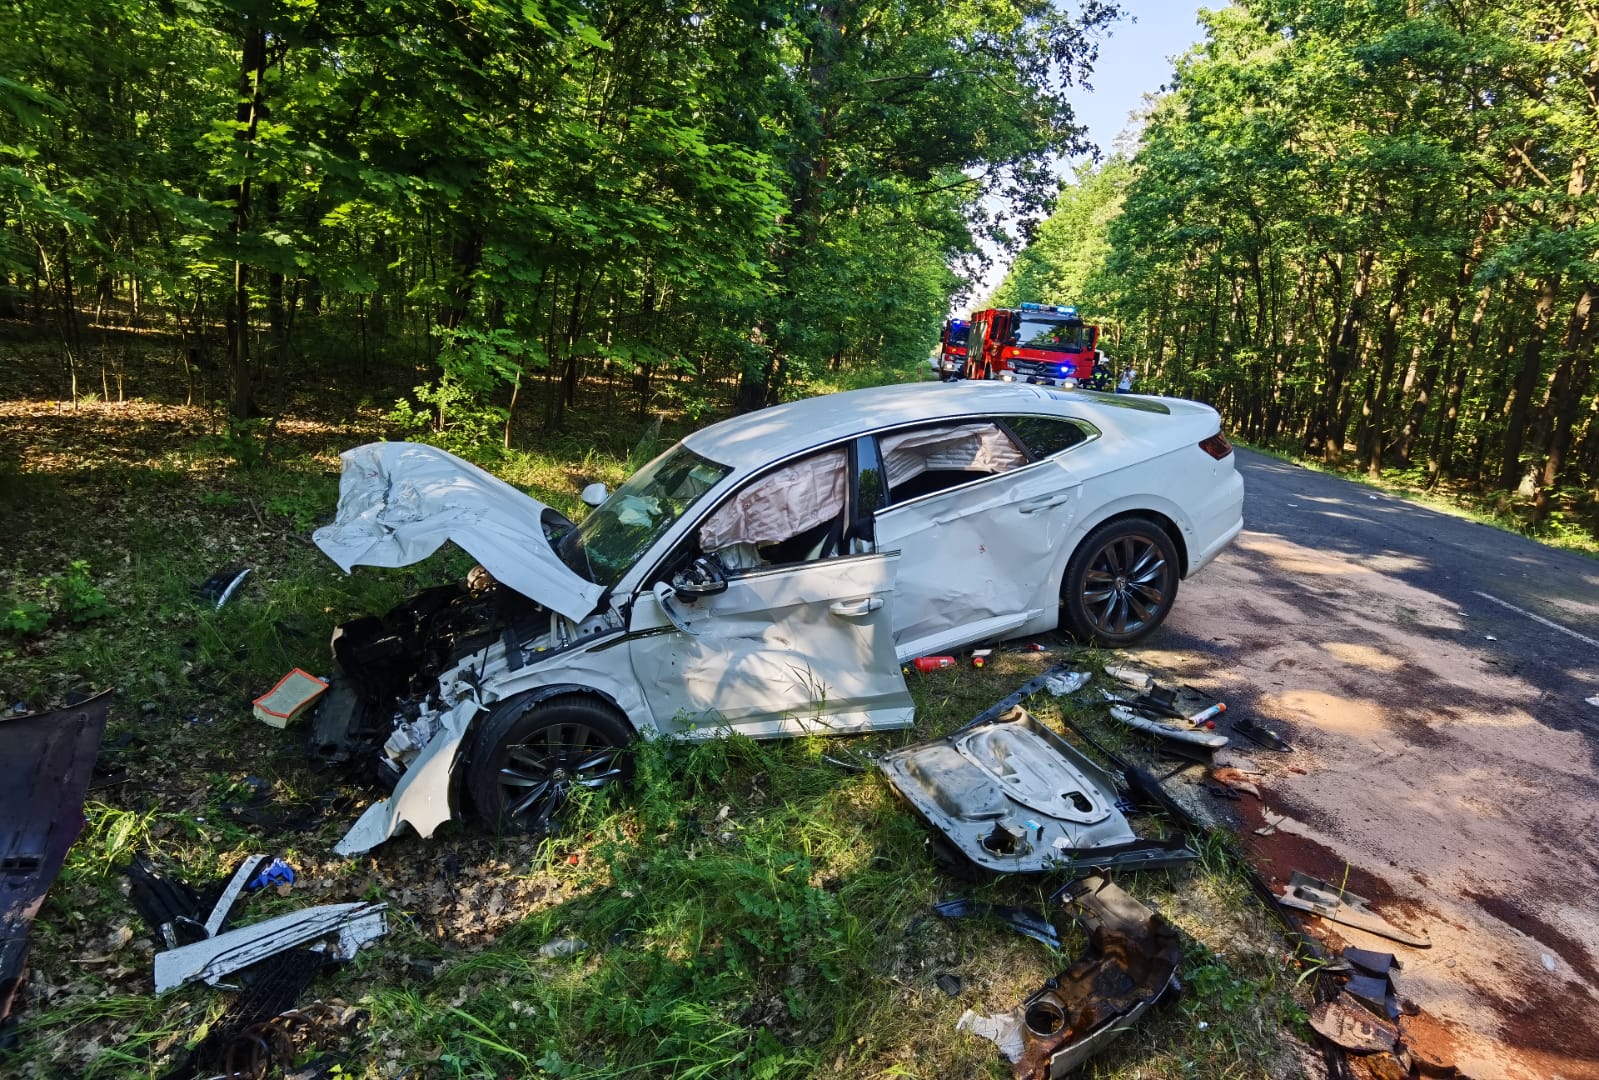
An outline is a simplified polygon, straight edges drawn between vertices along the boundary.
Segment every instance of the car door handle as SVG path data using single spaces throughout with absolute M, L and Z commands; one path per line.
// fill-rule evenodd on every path
M 885 601 L 880 597 L 869 597 L 864 599 L 849 601 L 837 601 L 831 604 L 829 609 L 833 614 L 843 617 L 859 617 L 880 609 Z
M 1062 505 L 1070 501 L 1070 494 L 1063 494 L 1034 499 L 1020 504 L 1019 511 L 1023 514 L 1030 514 Z

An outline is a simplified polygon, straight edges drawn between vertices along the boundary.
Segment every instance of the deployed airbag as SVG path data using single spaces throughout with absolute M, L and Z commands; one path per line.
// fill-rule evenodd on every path
M 930 430 L 925 429 L 882 436 L 881 448 L 888 487 L 893 488 L 924 472 L 938 470 L 961 470 L 996 474 L 1016 468 L 1026 463 L 1026 458 L 1008 437 L 993 423 L 976 423 Z
M 784 541 L 820 524 L 838 518 L 843 507 L 847 460 L 843 449 L 814 456 L 779 469 L 749 485 L 710 515 L 700 529 L 700 548 L 707 552 L 719 551 L 731 544 L 766 544 Z

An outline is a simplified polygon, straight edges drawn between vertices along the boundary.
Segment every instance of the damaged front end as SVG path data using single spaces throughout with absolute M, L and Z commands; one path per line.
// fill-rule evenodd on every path
M 503 681 L 621 626 L 614 616 L 600 614 L 578 625 L 494 581 L 480 566 L 464 584 L 429 589 L 381 617 L 366 617 L 343 624 L 334 631 L 333 648 L 338 670 L 316 716 L 311 739 L 313 754 L 328 764 L 347 764 L 363 772 L 374 763 L 379 781 L 393 790 L 389 798 L 371 805 L 334 849 L 343 856 L 362 853 L 391 837 L 404 821 L 425 838 L 455 815 L 455 766 L 472 721 L 505 696 Z
M 464 583 L 427 589 L 384 615 L 362 617 L 338 626 L 331 641 L 337 671 L 318 708 L 311 736 L 312 755 L 325 764 L 349 766 L 364 774 L 374 762 L 378 781 L 393 789 L 390 797 L 371 806 L 335 849 L 344 855 L 361 853 L 390 837 L 403 821 L 425 838 L 452 816 L 456 761 L 473 720 L 512 692 L 528 690 L 525 670 L 622 626 L 614 611 L 597 611 L 604 587 L 577 575 L 559 558 L 554 546 L 574 525 L 562 515 L 497 478 L 435 447 L 408 443 L 373 443 L 344 453 L 337 520 L 313 536 L 319 548 L 348 572 L 355 565 L 398 567 L 424 560 L 448 540 L 481 561 Z

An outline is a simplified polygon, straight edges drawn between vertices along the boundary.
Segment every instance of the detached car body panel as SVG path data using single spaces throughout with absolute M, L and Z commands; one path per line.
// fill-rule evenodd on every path
M 402 781 L 388 807 L 372 809 L 339 849 L 364 851 L 407 820 L 425 834 L 443 819 L 440 803 L 465 782 L 481 816 L 508 823 L 494 806 L 496 777 L 505 777 L 507 806 L 529 806 L 540 792 L 609 775 L 591 749 L 639 733 L 701 738 L 732 730 L 758 738 L 909 726 L 913 710 L 898 664 L 913 656 L 1062 626 L 1117 645 L 1150 633 L 1169 611 L 1179 581 L 1214 556 L 1241 528 L 1242 487 L 1213 409 L 1190 402 L 987 382 L 884 387 L 799 401 L 724 421 L 694 433 L 650 462 L 577 525 L 472 465 L 426 445 L 374 444 L 347 452 L 337 520 L 314 539 L 340 565 L 406 566 L 451 540 L 480 560 L 491 578 L 393 618 L 357 620 L 335 651 L 346 670 L 360 657 L 382 656 L 386 680 L 347 670 L 359 707 L 377 724 L 388 769 Z M 433 625 L 450 627 L 447 648 L 429 645 Z M 406 782 L 418 762 L 428 778 Z

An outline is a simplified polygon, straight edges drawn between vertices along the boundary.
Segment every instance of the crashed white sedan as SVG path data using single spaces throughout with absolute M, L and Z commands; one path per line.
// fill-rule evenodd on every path
M 339 843 L 344 855 L 369 850 L 407 821 L 424 837 L 460 809 L 501 830 L 544 830 L 574 785 L 599 786 L 627 770 L 622 748 L 638 734 L 703 738 L 731 730 L 758 738 L 903 728 L 913 717 L 900 663 L 974 643 L 1064 628 L 1079 639 L 1123 646 L 1150 634 L 1171 610 L 1179 582 L 1206 564 L 1241 531 L 1242 484 L 1214 409 L 1188 401 L 986 382 L 882 387 L 803 400 L 727 420 L 693 433 L 649 463 L 575 526 L 562 515 L 476 467 L 426 444 L 375 443 L 345 452 L 337 519 L 314 539 L 340 567 L 411 565 L 451 540 L 482 564 L 464 585 L 431 590 L 384 616 L 359 619 L 334 632 L 339 676 L 320 709 L 313 740 L 330 758 L 376 753 L 396 785 Z

